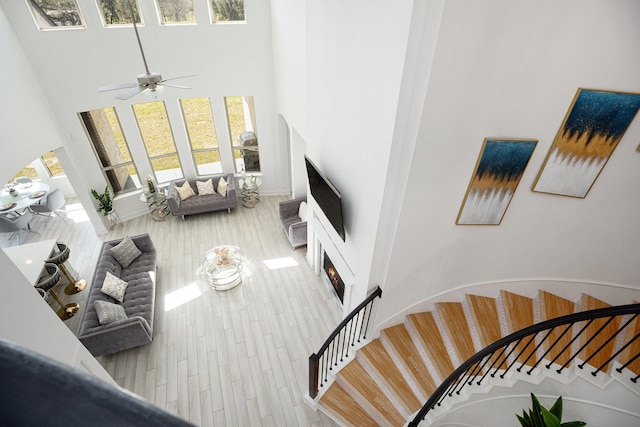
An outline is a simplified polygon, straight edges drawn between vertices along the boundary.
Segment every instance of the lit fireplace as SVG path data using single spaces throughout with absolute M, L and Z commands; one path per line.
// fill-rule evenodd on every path
M 345 285 L 333 264 L 328 256 L 326 252 L 324 252 L 323 261 L 323 267 L 325 272 L 328 279 L 335 291 L 341 303 L 345 302 L 344 301 L 344 297 Z

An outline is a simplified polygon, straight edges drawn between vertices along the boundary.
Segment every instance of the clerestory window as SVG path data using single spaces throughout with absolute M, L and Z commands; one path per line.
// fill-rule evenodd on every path
M 196 22 L 194 11 L 193 0 L 156 0 L 156 5 L 161 24 L 187 24 Z
M 137 24 L 143 24 L 138 5 L 137 0 L 96 0 L 103 24 L 106 27 L 113 26 L 128 25 L 132 24 L 131 14 L 132 10 Z
M 212 24 L 213 23 L 244 22 L 245 20 L 244 0 L 209 0 L 211 19 Z
M 85 28 L 85 24 L 83 18 L 76 0 L 26 0 L 36 25 L 39 30 L 61 29 Z

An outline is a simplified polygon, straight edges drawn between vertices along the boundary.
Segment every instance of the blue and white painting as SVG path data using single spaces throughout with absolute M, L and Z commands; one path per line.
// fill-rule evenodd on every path
M 501 221 L 517 187 L 537 143 L 537 140 L 513 139 L 490 139 L 485 140 L 466 194 L 456 221 L 460 225 L 498 225 Z
M 582 89 L 578 89 L 568 113 L 556 136 L 545 161 L 533 185 L 533 191 L 581 198 L 585 197 L 602 170 L 640 108 L 640 94 Z

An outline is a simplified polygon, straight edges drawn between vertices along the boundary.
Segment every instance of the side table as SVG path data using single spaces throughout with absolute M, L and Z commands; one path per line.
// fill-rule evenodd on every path
M 165 193 L 163 189 L 158 188 L 155 192 L 150 192 L 146 191 L 141 194 L 140 200 L 146 203 L 149 209 L 151 218 L 155 221 L 164 221 L 166 216 L 169 214 L 169 210 L 167 200 Z
M 243 206 L 249 208 L 253 208 L 258 203 L 260 199 L 259 194 L 259 189 L 262 183 L 261 178 L 255 176 L 239 178 L 237 182 L 240 189 L 242 202 Z

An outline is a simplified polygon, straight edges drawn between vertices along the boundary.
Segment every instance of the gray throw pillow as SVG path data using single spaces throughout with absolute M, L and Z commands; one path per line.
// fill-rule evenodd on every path
M 110 250 L 111 255 L 116 259 L 123 268 L 127 268 L 134 260 L 142 254 L 142 253 L 128 235 L 121 242 Z
M 99 322 L 102 326 L 113 322 L 126 319 L 127 317 L 123 306 L 116 304 L 111 303 L 106 301 L 96 300 L 94 303 L 94 305 Z

